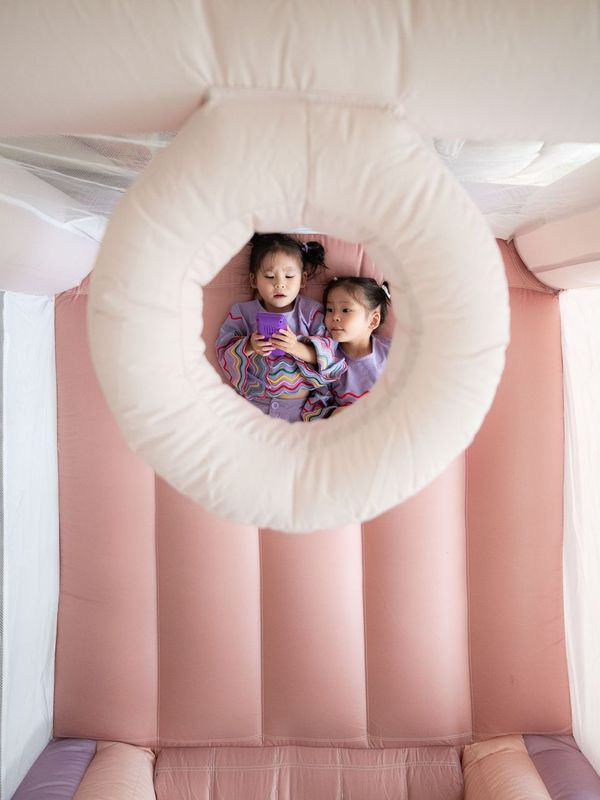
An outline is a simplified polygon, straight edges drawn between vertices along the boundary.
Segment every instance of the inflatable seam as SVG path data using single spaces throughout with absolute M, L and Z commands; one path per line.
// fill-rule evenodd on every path
M 364 747 L 365 735 L 350 738 L 332 737 L 298 737 L 277 735 L 260 737 L 256 735 L 245 737 L 226 737 L 222 738 L 214 737 L 193 740 L 187 739 L 161 739 L 159 747 L 153 749 L 170 748 L 179 748 L 238 747 L 252 749 L 259 747 L 284 747 L 289 746 L 306 747 L 321 746 L 325 745 L 332 748 L 344 748 L 363 751 L 368 750 L 379 750 L 391 747 L 398 749 L 405 747 L 454 747 L 467 744 L 466 740 L 471 736 L 471 731 L 466 731 L 457 734 L 427 737 L 410 736 L 406 737 L 393 736 L 385 737 L 372 735 L 368 746 Z M 148 742 L 136 746 L 153 746 Z M 495 738 L 494 734 L 486 738 Z M 397 745 L 383 743 L 400 743 Z
M 214 746 L 211 750 L 210 763 L 211 779 L 209 783 L 209 795 L 208 800 L 212 800 L 214 792 L 215 772 L 216 752 Z
M 507 251 L 510 257 L 511 262 L 517 272 L 530 287 L 521 287 L 508 285 L 510 289 L 517 288 L 528 288 L 535 291 L 548 294 L 558 294 L 561 290 L 554 289 L 542 283 L 527 267 L 519 255 L 513 240 L 507 244 Z
M 2 290 L 0 294 L 0 778 L 4 767 L 3 759 L 2 734 L 4 727 L 4 693 L 3 689 L 4 675 L 4 300 L 5 294 Z M 0 781 L 0 800 L 3 796 L 2 785 Z
M 517 731 L 511 730 L 507 731 L 487 732 L 473 731 L 473 735 L 478 743 L 506 736 L 526 736 L 530 735 L 535 736 L 559 736 L 572 735 L 572 730 L 571 725 L 562 729 L 541 732 L 537 731 Z
M 417 742 L 421 743 L 425 746 L 429 746 L 431 742 L 439 743 L 448 741 L 461 739 L 471 736 L 471 731 L 466 731 L 455 734 L 441 735 L 429 737 L 407 736 L 409 737 L 391 736 L 387 737 L 383 736 L 372 737 L 375 739 L 382 742 Z M 495 734 L 489 737 L 494 738 Z M 443 744 L 439 744 L 439 746 L 444 746 Z M 413 745 L 417 747 L 421 745 Z
M 363 643 L 364 665 L 365 701 L 365 713 L 366 737 L 368 745 L 372 747 L 371 738 L 369 708 L 368 651 L 367 612 L 366 586 L 365 535 L 364 523 L 361 523 L 361 555 L 362 577 L 362 596 L 363 618 Z
M 469 490 L 469 447 L 465 452 L 465 468 L 464 500 L 465 512 L 464 516 L 465 526 L 465 548 L 466 568 L 465 572 L 466 578 L 467 631 L 468 668 L 469 672 L 469 687 L 470 707 L 471 729 L 470 735 L 471 741 L 473 741 L 474 721 L 474 698 L 473 675 L 471 640 L 471 607 L 470 584 L 470 532 L 468 508 Z
M 156 563 L 155 568 L 156 606 L 155 610 L 156 620 L 157 673 L 156 688 L 156 739 L 154 747 L 158 747 L 160 742 L 160 718 L 161 696 L 161 658 L 160 635 L 161 631 L 160 624 L 160 574 L 159 541 L 157 505 L 158 500 L 157 483 L 158 477 L 155 473 L 154 486 L 154 527 L 155 549 L 155 559 Z
M 260 679 L 261 691 L 261 696 L 260 701 L 261 705 L 260 740 L 261 745 L 265 745 L 265 736 L 264 689 L 264 624 L 263 611 L 264 607 L 263 594 L 263 532 L 259 527 L 257 530 L 259 555 L 259 584 L 260 628 L 260 667 L 261 675 Z
M 549 272 L 564 268 L 581 265 L 579 264 L 593 263 L 600 260 L 600 252 L 596 251 L 586 256 L 572 258 L 542 266 L 538 266 L 530 270 L 535 274 Z M 558 292 L 564 290 L 556 290 Z
M 300 762 L 278 762 L 270 765 L 266 764 L 231 766 L 222 765 L 218 766 L 211 764 L 198 767 L 161 767 L 155 770 L 155 774 L 164 773 L 169 773 L 220 772 L 280 770 L 282 768 L 291 768 L 311 769 L 316 768 L 355 771 L 379 771 L 406 769 L 416 767 L 451 767 L 458 770 L 460 766 L 454 761 L 422 761 L 418 760 L 399 763 L 397 762 L 388 764 L 364 765 L 342 764 L 340 752 L 340 748 L 336 748 L 338 763 L 322 763 L 312 762 L 308 764 Z M 215 748 L 211 748 L 211 761 L 215 752 Z
M 253 748 L 264 745 L 260 735 L 253 735 L 245 737 L 238 736 L 234 737 L 209 737 L 198 739 L 173 739 L 161 738 L 158 747 L 153 749 L 174 748 L 186 748 L 193 747 L 197 748 L 222 747 L 244 747 Z M 144 742 L 147 746 L 149 742 Z M 144 746 L 138 744 L 135 746 Z
M 312 181 L 311 145 L 312 145 L 311 135 L 310 112 L 310 103 L 304 103 L 304 124 L 305 128 L 304 132 L 305 138 L 305 175 L 304 194 L 302 202 L 302 220 L 306 217 L 307 204 Z

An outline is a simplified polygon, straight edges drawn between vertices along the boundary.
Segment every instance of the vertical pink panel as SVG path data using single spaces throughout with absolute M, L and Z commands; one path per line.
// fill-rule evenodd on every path
M 461 456 L 442 475 L 419 494 L 365 526 L 365 596 L 369 734 L 372 745 L 391 747 L 438 742 L 456 744 L 469 740 L 471 729 L 469 686 L 464 509 L 464 460 Z
M 54 735 L 123 740 L 138 744 L 155 744 L 157 732 L 157 682 L 156 573 L 154 519 L 154 473 L 128 450 L 102 397 L 90 362 L 85 324 L 86 296 L 70 293 L 56 298 L 56 350 L 57 366 L 61 581 L 57 642 Z
M 562 583 L 563 473 L 563 408 L 559 305 L 558 296 L 534 290 L 511 289 L 511 338 L 505 371 L 493 406 L 467 455 L 468 500 L 467 507 L 468 532 L 470 629 L 474 730 L 478 738 L 512 732 L 566 732 L 571 726 L 564 635 Z
M 366 745 L 365 676 L 363 625 L 362 554 L 360 526 L 349 526 L 341 529 L 304 535 L 288 535 L 270 531 L 261 531 L 262 572 L 264 702 L 264 730 L 266 739 L 271 743 L 341 744 Z
M 259 550 L 257 528 L 237 525 L 212 515 L 159 480 L 157 484 L 157 523 L 159 570 L 160 706 L 159 729 L 161 745 L 261 743 L 261 636 Z

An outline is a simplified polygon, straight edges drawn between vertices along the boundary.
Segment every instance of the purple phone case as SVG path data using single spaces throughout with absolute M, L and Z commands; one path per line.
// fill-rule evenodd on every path
M 260 335 L 268 339 L 275 333 L 282 329 L 287 329 L 287 323 L 284 315 L 270 312 L 262 312 L 258 311 L 256 315 L 256 320 L 257 330 Z M 271 352 L 270 356 L 277 356 L 286 355 L 283 350 L 276 348 Z

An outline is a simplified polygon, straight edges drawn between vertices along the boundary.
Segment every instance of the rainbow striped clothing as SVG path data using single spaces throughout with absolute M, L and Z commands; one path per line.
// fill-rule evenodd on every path
M 330 386 L 330 392 L 328 396 L 322 393 L 309 399 L 303 411 L 303 419 L 307 421 L 330 416 L 336 408 L 347 406 L 352 404 L 368 393 L 385 369 L 391 342 L 388 337 L 373 335 L 371 339 L 372 348 L 370 354 L 354 359 L 343 352 L 343 345 L 337 345 L 337 352 L 345 358 L 347 368 L 336 382 Z
M 288 326 L 301 340 L 314 346 L 317 356 L 317 365 L 312 365 L 285 354 L 281 356 L 265 357 L 255 354 L 247 355 L 245 349 L 250 336 L 256 329 L 256 312 L 265 310 L 258 300 L 234 304 L 221 327 L 216 345 L 218 361 L 227 379 L 236 391 L 262 410 L 266 414 L 291 421 L 301 421 L 307 401 L 329 395 L 329 387 L 342 375 L 346 368 L 345 361 L 335 344 L 326 334 L 322 304 L 303 296 L 298 296 L 292 310 L 284 314 Z

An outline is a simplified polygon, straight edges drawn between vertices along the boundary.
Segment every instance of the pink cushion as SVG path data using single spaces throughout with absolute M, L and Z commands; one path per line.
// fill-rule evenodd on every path
M 493 739 L 465 747 L 462 759 L 465 784 L 465 800 L 551 800 L 542 780 L 527 752 L 522 736 L 513 735 Z
M 156 800 L 237 800 L 241 798 L 276 797 L 280 800 L 296 798 L 358 800 L 362 798 L 393 798 L 397 800 L 462 800 L 463 782 L 459 756 L 456 749 L 443 747 L 392 749 L 367 751 L 358 749 L 283 746 L 256 748 L 166 748 L 159 753 L 155 773 Z
M 74 800 L 147 800 L 155 800 L 153 785 L 153 775 L 155 756 L 151 750 L 119 742 L 98 742 L 97 751 L 76 793 Z

